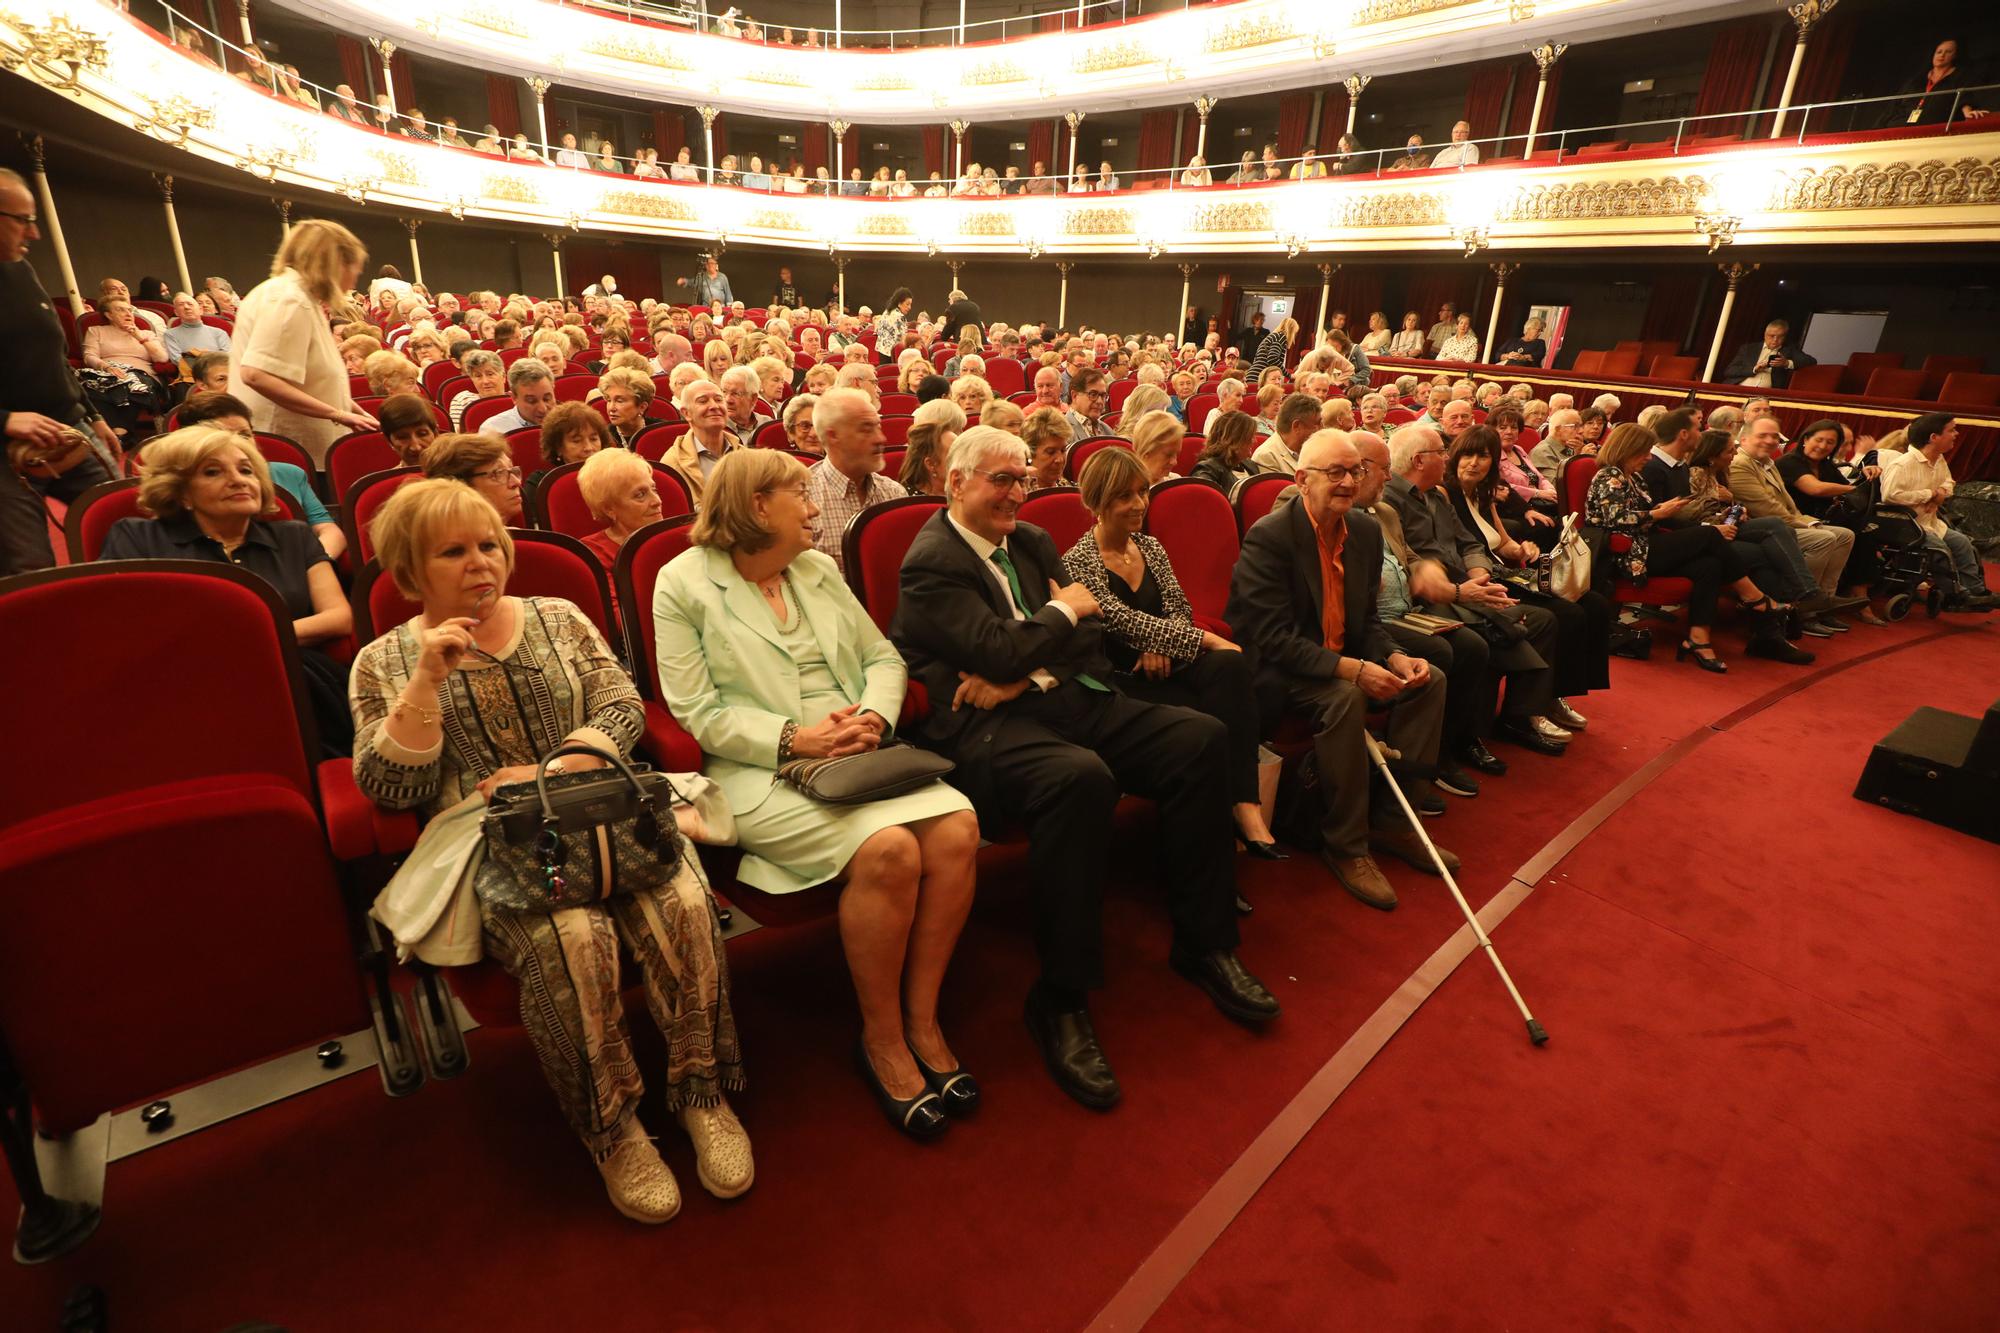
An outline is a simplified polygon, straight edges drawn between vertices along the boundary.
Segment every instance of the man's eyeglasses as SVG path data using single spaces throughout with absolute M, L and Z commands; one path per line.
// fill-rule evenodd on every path
M 1360 482 L 1370 475 L 1371 465 L 1365 461 L 1352 468 L 1337 465 L 1322 467 L 1301 467 L 1299 471 L 1322 474 L 1330 481 L 1337 484 L 1349 480 Z
M 521 480 L 524 474 L 521 468 L 511 465 L 506 467 L 498 467 L 470 474 L 473 479 L 489 479 L 507 482 L 513 482 Z
M 39 217 L 31 214 L 27 215 L 8 212 L 0 212 L 0 216 L 10 219 L 24 226 L 37 226 Z
M 1009 492 L 1017 487 L 1025 489 L 1028 481 L 1026 474 L 1001 472 L 988 472 L 977 469 L 969 469 L 973 474 L 984 478 L 1004 492 Z

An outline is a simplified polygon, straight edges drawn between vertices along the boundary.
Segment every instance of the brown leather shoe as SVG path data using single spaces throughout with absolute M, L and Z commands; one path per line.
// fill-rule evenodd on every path
M 1369 846 L 1375 851 L 1394 856 L 1420 871 L 1434 875 L 1439 873 L 1421 839 L 1412 831 L 1404 829 L 1370 829 Z M 1437 845 L 1437 852 L 1447 869 L 1455 873 L 1461 868 L 1459 858 L 1447 849 Z
M 1321 857 L 1342 887 L 1364 904 L 1385 911 L 1393 909 L 1398 903 L 1397 895 L 1371 856 L 1343 857 L 1322 849 Z

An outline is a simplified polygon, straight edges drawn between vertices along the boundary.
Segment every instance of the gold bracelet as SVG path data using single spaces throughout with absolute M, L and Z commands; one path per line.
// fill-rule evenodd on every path
M 420 705 L 411 704 L 399 698 L 392 705 L 388 715 L 393 719 L 401 719 L 406 710 L 415 709 L 420 725 L 426 726 L 436 723 L 439 718 L 439 713 L 424 708 Z

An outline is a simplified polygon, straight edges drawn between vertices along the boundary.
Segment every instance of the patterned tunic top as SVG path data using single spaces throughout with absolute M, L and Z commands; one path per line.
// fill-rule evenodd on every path
M 443 733 L 438 749 L 420 753 L 396 743 L 382 727 L 422 655 L 417 630 L 421 617 L 399 626 L 367 645 L 354 660 L 349 702 L 355 719 L 355 778 L 362 793 L 387 809 L 421 808 L 427 818 L 457 804 L 486 777 L 504 767 L 534 763 L 570 735 L 582 731 L 591 742 L 628 758 L 645 725 L 643 706 L 635 686 L 588 617 L 565 599 L 539 597 L 519 599 L 520 628 L 500 667 L 471 657 L 437 691 Z
M 1646 579 L 1649 531 L 1653 523 L 1650 511 L 1654 503 L 1641 478 L 1615 467 L 1600 467 L 1591 482 L 1585 508 L 1584 523 L 1629 537 L 1630 547 L 1622 552 L 1613 551 L 1608 543 L 1605 551 L 1621 574 L 1641 583 Z

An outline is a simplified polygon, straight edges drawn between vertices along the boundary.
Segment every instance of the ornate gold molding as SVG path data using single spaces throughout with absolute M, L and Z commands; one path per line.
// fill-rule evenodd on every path
M 994 86 L 1008 83 L 1028 81 L 1030 75 L 1012 61 L 995 61 L 966 69 L 959 80 L 963 86 L 974 87 Z
M 696 212 L 677 199 L 640 191 L 615 191 L 605 194 L 600 203 L 600 211 L 667 221 L 691 222 L 696 220 Z
M 1423 227 L 1444 225 L 1447 215 L 1445 197 L 1439 194 L 1419 193 L 1400 193 L 1392 195 L 1375 195 L 1344 201 L 1337 217 L 1339 227 L 1353 229 L 1376 227 Z
M 1353 14 L 1351 24 L 1357 26 L 1423 15 L 1463 6 L 1474 0 L 1373 0 Z
M 1268 204 L 1253 202 L 1232 202 L 1201 207 L 1194 210 L 1188 219 L 1187 230 L 1197 233 L 1267 233 L 1274 230 L 1272 211 Z
M 1083 74 L 1100 73 L 1157 63 L 1158 59 L 1149 48 L 1136 41 L 1109 42 L 1086 52 L 1077 59 L 1073 67 L 1076 73 Z
M 2000 156 L 1982 161 L 1966 157 L 1953 162 L 1933 159 L 1918 163 L 1865 164 L 1858 167 L 1809 168 L 1793 172 L 1780 172 L 1770 205 L 1776 211 L 1823 211 L 1920 206 L 1992 205 L 2000 202 Z
M 1134 222 L 1131 210 L 1122 208 L 1080 208 L 1070 212 L 1065 219 L 1064 233 L 1073 236 L 1124 235 L 1134 234 Z
M 1210 32 L 1203 44 L 1203 50 L 1212 54 L 1233 51 L 1288 40 L 1296 34 L 1296 30 L 1289 18 L 1281 15 L 1269 15 L 1247 22 L 1237 22 Z
M 1524 187 L 1510 192 L 1495 206 L 1494 215 L 1496 221 L 1552 221 L 1689 216 L 1701 210 L 1709 182 L 1698 176 L 1589 181 Z

